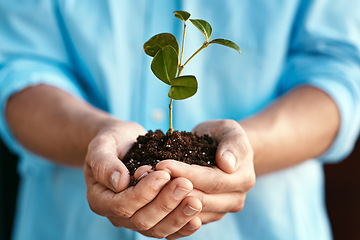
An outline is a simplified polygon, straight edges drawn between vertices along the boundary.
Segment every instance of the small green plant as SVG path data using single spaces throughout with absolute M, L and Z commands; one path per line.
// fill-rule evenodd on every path
M 181 76 L 182 71 L 187 64 L 192 59 L 202 50 L 212 44 L 220 44 L 232 48 L 241 53 L 239 46 L 230 40 L 222 39 L 216 39 L 209 41 L 212 33 L 212 28 L 210 24 L 204 20 L 198 19 L 190 19 L 190 13 L 183 11 L 175 11 L 175 17 L 184 22 L 184 31 L 182 41 L 181 51 L 179 55 L 179 45 L 175 35 L 168 33 L 163 33 L 155 35 L 144 44 L 144 49 L 145 53 L 153 58 L 151 65 L 151 69 L 155 76 L 166 84 L 170 86 L 170 89 L 168 93 L 170 100 L 169 108 L 170 118 L 170 126 L 169 131 L 173 134 L 173 117 L 172 113 L 173 105 L 173 100 L 182 100 L 191 97 L 197 92 L 198 84 L 195 76 L 189 75 Z M 190 20 L 193 25 L 199 29 L 206 39 L 200 48 L 190 56 L 188 60 L 183 63 L 184 50 L 186 29 L 188 20 Z

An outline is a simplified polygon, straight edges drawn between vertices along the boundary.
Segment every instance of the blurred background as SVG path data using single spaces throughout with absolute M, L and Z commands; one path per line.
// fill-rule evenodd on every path
M 355 148 L 352 154 L 345 160 L 337 164 L 325 165 L 326 185 L 326 194 L 327 206 L 334 236 L 334 240 L 360 240 L 360 206 L 359 202 L 360 196 L 360 140 L 358 140 Z M 10 239 L 16 201 L 17 190 L 19 179 L 16 170 L 17 158 L 8 151 L 0 140 L 0 240 L 6 240 Z
M 345 160 L 337 164 L 329 164 L 325 165 L 326 185 L 326 202 L 331 223 L 334 237 L 335 240 L 360 240 L 360 220 L 359 222 L 360 214 L 360 139 L 358 139 L 353 153 Z

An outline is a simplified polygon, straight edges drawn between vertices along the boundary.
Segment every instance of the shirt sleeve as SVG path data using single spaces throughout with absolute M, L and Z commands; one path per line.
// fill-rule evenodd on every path
M 281 79 L 280 88 L 282 92 L 286 92 L 300 85 L 311 85 L 321 89 L 331 96 L 338 106 L 341 116 L 341 125 L 336 139 L 331 147 L 325 154 L 320 157 L 320 160 L 326 162 L 336 162 L 346 157 L 352 150 L 359 134 L 360 116 L 360 5 L 360 1 L 354 0 L 349 0 L 345 2 L 333 0 L 326 1 L 310 1 L 302 5 L 295 22 L 290 44 L 287 62 L 283 75 Z
M 64 90 L 80 98 L 86 98 L 71 67 L 71 63 L 66 48 L 56 17 L 53 4 L 54 1 L 43 0 L 33 1 L 22 1 L 14 0 L 12 1 L 0 1 L 0 105 L 1 112 L 0 117 L 0 132 L 1 136 L 7 145 L 15 152 L 19 153 L 23 147 L 15 140 L 8 127 L 4 116 L 4 112 L 7 100 L 11 95 L 28 87 L 39 84 L 46 84 L 54 86 Z

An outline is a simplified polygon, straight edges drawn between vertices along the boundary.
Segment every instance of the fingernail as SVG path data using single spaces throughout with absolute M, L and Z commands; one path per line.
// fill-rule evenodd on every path
M 190 191 L 184 188 L 178 187 L 177 186 L 173 193 L 173 195 L 176 200 L 180 200 L 184 198 L 189 192 Z
M 166 185 L 169 180 L 167 179 L 159 179 L 155 181 L 154 185 L 154 189 L 157 191 L 161 189 Z
M 186 205 L 183 210 L 183 211 L 186 215 L 191 216 L 197 213 L 198 212 L 200 211 L 188 205 Z
M 148 172 L 144 172 L 137 180 L 139 181 L 146 177 L 149 173 Z
M 223 157 L 229 164 L 233 169 L 235 168 L 236 160 L 235 156 L 230 152 L 229 151 L 225 151 L 222 155 Z
M 114 171 L 111 176 L 110 178 L 110 182 L 114 189 L 117 190 L 120 179 L 121 174 L 119 173 L 121 172 L 115 171 Z

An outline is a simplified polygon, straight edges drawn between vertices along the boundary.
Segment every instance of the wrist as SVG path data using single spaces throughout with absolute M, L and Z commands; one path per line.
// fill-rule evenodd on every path
M 265 144 L 264 137 L 261 137 L 254 121 L 251 117 L 242 121 L 240 121 L 240 124 L 244 130 L 246 134 L 251 146 L 253 150 L 253 160 L 256 167 L 256 163 L 258 163 L 261 156 L 262 149 L 264 149 Z M 258 175 L 258 173 L 256 170 L 256 174 Z

